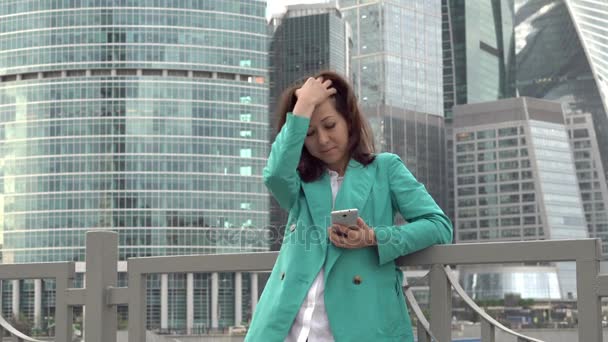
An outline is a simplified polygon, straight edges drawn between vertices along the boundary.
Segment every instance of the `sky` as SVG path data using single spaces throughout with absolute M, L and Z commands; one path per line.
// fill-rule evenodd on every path
M 327 2 L 323 0 L 267 0 L 267 18 L 275 14 L 284 12 L 286 6 L 288 5 L 301 4 L 305 4 Z

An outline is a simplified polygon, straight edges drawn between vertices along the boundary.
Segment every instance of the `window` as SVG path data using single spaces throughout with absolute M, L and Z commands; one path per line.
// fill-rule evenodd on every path
M 475 147 L 473 143 L 467 143 L 465 144 L 458 144 L 457 147 L 457 152 L 467 152 L 474 151 L 475 149 Z
M 479 194 L 493 194 L 497 192 L 497 188 L 496 185 L 490 185 L 486 186 L 481 186 L 478 188 Z
M 484 130 L 486 131 L 481 131 L 477 132 L 477 139 L 482 139 L 493 138 L 497 135 L 496 134 L 495 130 Z
M 457 156 L 457 162 L 460 163 L 465 163 L 474 162 L 475 160 L 474 155 L 470 154 L 464 154 L 466 155 L 461 155 Z
M 478 142 L 477 145 L 478 150 L 484 150 L 491 149 L 495 148 L 495 141 L 487 141 L 483 142 Z
M 535 201 L 535 196 L 532 192 L 532 194 L 528 193 L 530 194 L 523 194 L 522 197 L 522 201 L 525 202 L 531 202 Z
M 458 195 L 461 196 L 465 196 L 474 195 L 475 193 L 475 188 L 473 187 L 467 187 L 469 188 L 464 188 L 458 189 Z
M 251 158 L 252 156 L 252 150 L 250 149 L 240 149 L 240 157 L 243 158 Z
M 252 167 L 250 166 L 244 166 L 240 167 L 240 175 L 245 176 L 251 176 L 252 174 Z
M 504 151 L 500 151 L 499 153 L 499 157 L 502 159 L 514 158 L 517 157 L 518 153 L 518 151 L 516 150 L 508 150 Z
M 497 176 L 496 178 L 496 174 L 490 174 L 486 175 L 482 175 L 478 176 L 478 182 L 481 183 L 485 183 L 496 182 Z
M 475 177 L 473 176 L 468 176 L 464 177 L 458 177 L 457 183 L 458 181 L 458 185 L 463 185 L 474 184 L 475 182 Z
M 481 206 L 488 205 L 495 205 L 498 203 L 497 198 L 498 197 L 492 196 L 488 197 L 483 197 L 479 198 L 479 205 L 483 205 Z
M 483 153 L 479 153 L 477 159 L 478 157 L 478 161 L 491 161 L 496 159 L 496 152 L 487 152 Z
M 518 133 L 518 128 L 516 127 L 509 127 L 507 128 L 502 128 L 498 130 L 498 135 L 502 137 L 503 136 L 510 136 L 517 135 Z
M 478 165 L 478 172 L 484 172 L 495 171 L 496 169 L 496 163 L 487 163 L 489 164 L 484 164 Z
M 585 138 L 589 137 L 589 133 L 587 129 L 574 129 L 573 132 L 573 138 Z
M 499 140 L 499 147 L 512 147 L 517 146 L 517 139 L 507 139 L 503 140 Z

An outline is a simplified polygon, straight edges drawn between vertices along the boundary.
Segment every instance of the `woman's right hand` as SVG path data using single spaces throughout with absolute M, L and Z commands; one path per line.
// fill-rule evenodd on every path
M 331 87 L 332 83 L 331 80 L 323 80 L 322 77 L 315 78 L 309 77 L 303 86 L 296 90 L 295 94 L 297 98 L 297 102 L 293 110 L 293 114 L 304 116 L 310 118 L 316 106 L 320 104 L 333 95 L 336 94 L 336 89 Z

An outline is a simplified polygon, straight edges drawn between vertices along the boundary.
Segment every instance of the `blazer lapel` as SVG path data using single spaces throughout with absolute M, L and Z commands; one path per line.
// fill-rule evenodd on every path
M 376 163 L 371 163 L 366 167 L 355 160 L 350 160 L 343 182 L 337 195 L 334 207 L 334 210 L 352 209 L 354 208 L 362 210 L 369 196 L 369 193 L 375 181 L 374 177 L 376 168 Z
M 334 210 L 352 209 L 355 208 L 359 210 L 359 215 L 361 216 L 365 204 L 369 197 L 373 185 L 375 181 L 376 166 L 375 162 L 365 166 L 353 159 L 349 163 L 344 179 L 336 198 Z M 327 259 L 325 265 L 325 275 L 329 274 L 333 266 L 344 250 L 343 248 L 339 248 L 331 243 L 329 245 Z
M 302 183 L 302 187 L 304 191 L 309 210 L 316 228 L 321 230 L 320 233 L 323 238 L 322 243 L 327 243 L 327 229 L 330 225 L 330 213 L 332 209 L 332 195 L 329 175 L 324 172 L 320 179 L 313 182 Z

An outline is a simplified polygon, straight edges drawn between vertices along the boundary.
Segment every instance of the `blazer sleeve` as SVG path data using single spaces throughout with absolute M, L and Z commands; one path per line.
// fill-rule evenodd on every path
M 309 125 L 310 119 L 288 113 L 285 123 L 281 129 L 272 145 L 267 164 L 263 170 L 263 177 L 264 183 L 282 208 L 288 210 L 292 207 L 301 186 L 301 181 L 297 171 L 297 167 L 299 163 L 305 138 Z
M 404 255 L 409 254 L 436 244 L 447 244 L 452 242 L 453 227 L 449 219 L 440 208 L 426 190 L 423 184 L 417 181 L 398 156 L 393 154 L 388 154 L 387 160 L 391 201 L 408 223 L 404 225 L 398 225 L 383 227 L 374 227 L 378 244 L 379 264 L 382 265 Z

